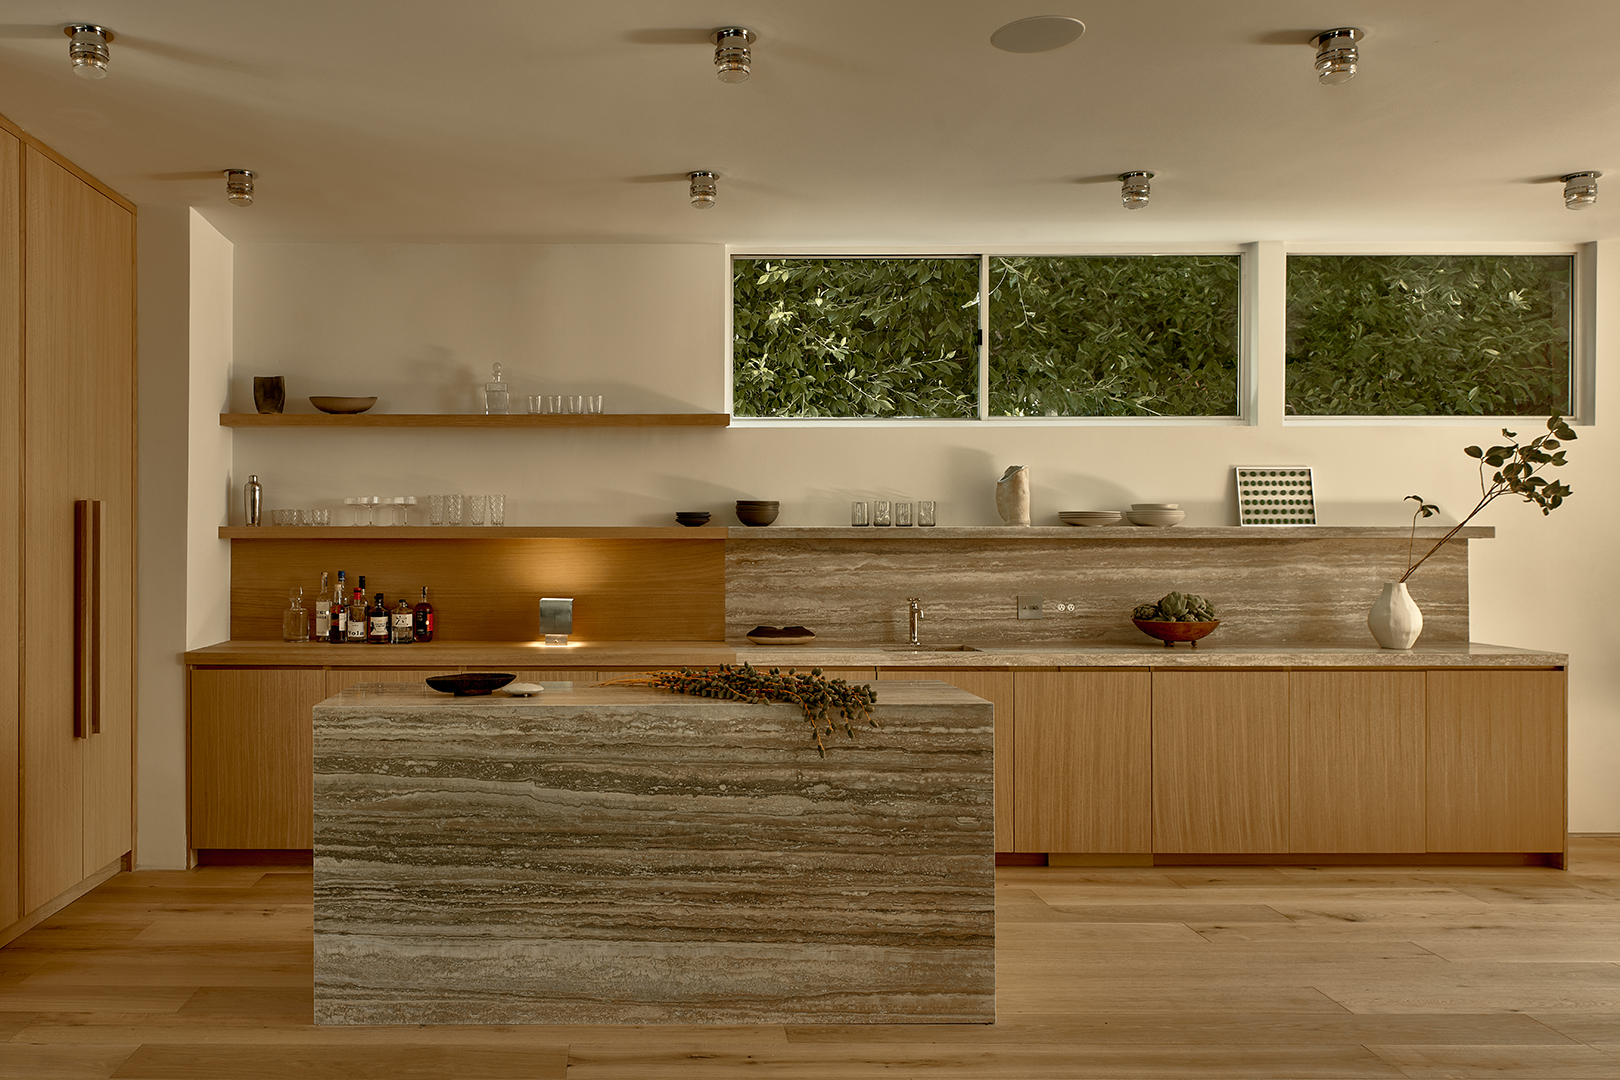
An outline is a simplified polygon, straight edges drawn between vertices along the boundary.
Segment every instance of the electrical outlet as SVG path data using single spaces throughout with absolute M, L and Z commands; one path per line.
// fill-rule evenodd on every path
M 1043 618 L 1043 597 L 1039 594 L 1017 594 L 1016 598 L 1018 619 L 1023 620 L 1039 619 Z

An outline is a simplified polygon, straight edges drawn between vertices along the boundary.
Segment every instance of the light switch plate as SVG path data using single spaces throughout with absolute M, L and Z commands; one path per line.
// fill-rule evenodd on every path
M 1039 594 L 1016 594 L 1018 619 L 1023 620 L 1039 619 L 1043 618 L 1043 597 Z

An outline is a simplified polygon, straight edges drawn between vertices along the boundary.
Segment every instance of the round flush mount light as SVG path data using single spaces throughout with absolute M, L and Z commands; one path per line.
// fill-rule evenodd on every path
M 1001 27 L 991 35 L 990 42 L 996 49 L 1016 53 L 1036 53 L 1054 50 L 1067 45 L 1078 39 L 1085 31 L 1085 24 L 1076 18 L 1057 16 L 1037 16 L 1014 21 Z
M 254 185 L 255 173 L 248 170 L 223 170 L 226 183 L 227 200 L 234 205 L 244 207 L 252 205 L 254 198 Z
M 64 32 L 70 39 L 69 53 L 74 73 L 82 77 L 93 79 L 104 79 L 107 74 L 107 64 L 110 58 L 108 43 L 113 40 L 115 35 L 105 28 L 94 24 L 77 24 L 64 27 Z
M 1563 195 L 1566 208 L 1572 210 L 1581 210 L 1594 206 L 1597 198 L 1597 180 L 1603 173 L 1595 171 L 1587 171 L 1564 175 L 1560 178 L 1564 183 Z
M 1312 38 L 1311 43 L 1317 50 L 1315 65 L 1320 84 L 1329 85 L 1340 85 L 1353 79 L 1357 73 L 1358 51 L 1357 42 L 1366 36 L 1363 30 L 1357 28 L 1345 27 L 1323 31 Z
M 718 174 L 708 171 L 695 171 L 688 174 L 690 182 L 690 202 L 693 207 L 699 209 L 707 209 L 715 206 Z
M 1118 177 L 1122 184 L 1121 195 L 1123 207 L 1128 210 L 1137 210 L 1147 206 L 1150 198 L 1150 181 L 1155 174 L 1147 171 L 1133 171 L 1122 174 Z
M 749 29 L 738 27 L 726 27 L 715 30 L 709 37 L 715 48 L 714 62 L 718 79 L 726 83 L 739 83 L 748 79 L 751 73 L 751 44 L 757 40 L 757 35 Z

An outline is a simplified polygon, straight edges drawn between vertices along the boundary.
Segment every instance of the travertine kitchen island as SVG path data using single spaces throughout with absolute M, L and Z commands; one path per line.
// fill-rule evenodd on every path
M 991 1022 L 994 1018 L 993 718 L 991 704 L 940 682 L 884 682 L 877 713 L 881 726 L 833 743 L 820 759 L 797 708 L 714 701 L 641 688 L 555 685 L 540 697 L 448 697 L 419 684 L 361 684 L 314 708 L 315 1018 L 317 1023 Z

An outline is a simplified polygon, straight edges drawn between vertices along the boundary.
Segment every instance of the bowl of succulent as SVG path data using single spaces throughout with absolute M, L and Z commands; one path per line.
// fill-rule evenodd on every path
M 1219 620 L 1214 618 L 1212 606 L 1203 597 L 1172 591 L 1155 603 L 1139 605 L 1133 610 L 1132 621 L 1144 633 L 1163 642 L 1166 647 L 1173 647 L 1176 642 L 1186 641 L 1195 649 L 1198 640 L 1213 632 L 1219 625 Z

